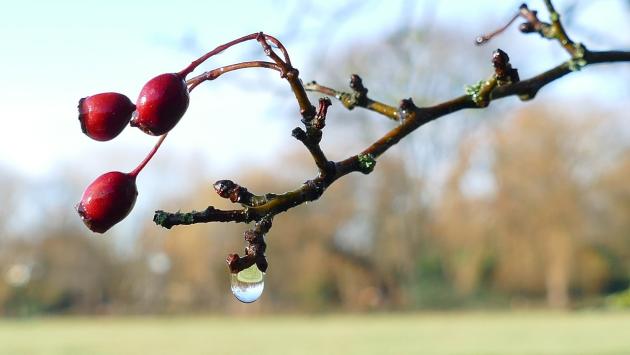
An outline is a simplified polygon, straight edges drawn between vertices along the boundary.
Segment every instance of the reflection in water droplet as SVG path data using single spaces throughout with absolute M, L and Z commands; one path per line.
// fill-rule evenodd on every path
M 231 276 L 231 291 L 238 300 L 244 303 L 251 303 L 257 300 L 262 294 L 264 287 L 264 273 L 259 270 L 255 263 L 254 265 L 236 274 L 232 273 Z

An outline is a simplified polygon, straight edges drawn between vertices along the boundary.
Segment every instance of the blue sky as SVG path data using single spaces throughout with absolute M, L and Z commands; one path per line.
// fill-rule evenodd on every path
M 127 94 L 134 102 L 142 85 L 153 76 L 165 72 L 178 71 L 203 52 L 239 36 L 261 30 L 274 35 L 290 37 L 292 23 L 299 23 L 305 34 L 319 26 L 323 20 L 337 9 L 349 6 L 337 1 L 315 1 L 311 3 L 280 2 L 135 1 L 59 1 L 11 1 L 3 4 L 0 16 L 1 66 L 4 70 L 0 82 L 3 130 L 3 137 L 0 141 L 0 167 L 5 167 L 33 177 L 44 176 L 60 166 L 78 169 L 89 177 L 110 170 L 131 170 L 156 141 L 134 129 L 127 129 L 115 140 L 105 143 L 93 142 L 80 132 L 76 111 L 78 98 L 105 91 L 116 91 Z M 289 142 L 286 120 L 277 119 L 269 110 L 269 102 L 277 98 L 277 93 L 264 91 L 264 85 L 274 88 L 284 86 L 275 73 L 256 74 L 262 86 L 252 91 L 239 86 L 225 77 L 194 93 L 188 113 L 162 147 L 163 154 L 197 155 L 220 169 L 229 169 L 232 162 L 244 159 L 264 159 L 284 148 L 282 144 L 250 145 L 255 134 L 265 133 L 271 142 Z M 339 29 L 332 38 L 304 37 L 303 41 L 293 38 L 287 43 L 295 65 L 301 69 L 305 80 L 313 79 L 314 70 L 305 66 L 323 40 L 335 49 L 356 38 L 389 33 L 398 25 L 401 18 L 419 24 L 431 10 L 436 22 L 470 29 L 472 38 L 490 23 L 499 24 L 521 3 L 517 1 L 442 2 L 433 6 L 430 1 L 416 2 L 408 16 L 400 16 L 405 3 L 393 2 L 368 2 L 342 23 L 335 24 Z M 622 2 L 602 0 L 588 6 L 587 18 L 576 20 L 590 22 L 590 31 L 602 33 L 611 29 L 610 42 L 626 48 L 630 47 L 628 11 Z M 234 61 L 252 59 L 258 48 L 252 43 L 243 50 L 230 51 L 202 68 L 207 69 Z M 216 129 L 218 124 L 245 131 L 245 137 L 238 142 Z M 543 9 L 542 1 L 532 1 L 530 6 Z M 559 8 L 570 2 L 558 1 Z M 291 93 L 287 90 L 286 100 L 291 100 Z
M 157 140 L 129 127 L 117 138 L 108 142 L 94 142 L 80 132 L 76 106 L 80 98 L 101 92 L 116 91 L 128 95 L 133 102 L 146 81 L 161 73 L 178 71 L 209 49 L 240 36 L 262 30 L 281 39 L 290 51 L 293 62 L 304 80 L 318 79 L 318 68 L 313 64 L 323 55 L 322 46 L 327 48 L 325 60 L 332 61 L 353 42 L 378 41 L 403 25 L 414 27 L 430 26 L 459 30 L 470 44 L 470 51 L 462 55 L 487 55 L 492 48 L 478 49 L 472 43 L 475 36 L 503 24 L 520 5 L 521 1 L 318 1 L 302 2 L 280 1 L 239 1 L 219 2 L 197 1 L 5 1 L 0 12 L 0 68 L 0 120 L 3 128 L 0 143 L 0 175 L 10 171 L 20 176 L 25 189 L 32 183 L 39 187 L 22 196 L 12 221 L 15 226 L 29 226 L 40 217 L 42 205 L 50 205 L 58 214 L 57 219 L 79 222 L 73 207 L 85 185 L 106 171 L 131 171 Z M 254 70 L 243 73 L 232 73 L 193 91 L 188 111 L 141 176 L 138 185 L 140 197 L 129 220 L 114 231 L 132 237 L 159 207 L 155 202 L 168 191 L 177 196 L 192 181 L 213 181 L 224 178 L 238 179 L 237 170 L 253 160 L 264 166 L 277 166 L 279 156 L 297 144 L 289 135 L 299 119 L 297 112 L 291 116 L 286 109 L 294 105 L 293 94 L 275 72 Z M 601 105 L 630 110 L 629 65 L 619 65 L 601 69 L 591 68 L 550 85 L 536 101 L 554 102 L 554 97 L 562 96 L 569 102 L 594 102 Z M 630 49 L 629 6 L 622 0 L 581 1 L 569 29 L 576 39 L 601 48 Z M 500 46 L 519 59 L 520 76 L 526 77 L 555 65 L 567 58 L 560 48 L 534 36 L 523 36 L 513 28 L 491 46 Z M 257 45 L 252 43 L 223 53 L 202 66 L 201 71 L 234 62 L 264 58 Z M 543 3 L 537 0 L 528 2 L 544 16 Z M 557 8 L 562 10 L 574 1 L 557 0 Z M 255 142 L 257 134 L 266 136 L 263 144 Z M 50 186 L 50 180 L 72 185 Z M 239 140 L 227 133 L 239 131 Z M 203 207 L 184 204 L 183 209 Z M 334 105 L 328 120 L 335 118 Z M 30 208 L 35 202 L 41 209 Z

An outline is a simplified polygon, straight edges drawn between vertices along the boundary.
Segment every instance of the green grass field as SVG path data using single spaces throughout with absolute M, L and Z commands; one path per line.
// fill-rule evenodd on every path
M 40 354 L 45 355 L 138 354 L 146 355 L 183 354 L 381 354 L 630 354 L 630 313 L 599 313 L 595 312 L 563 313 L 536 312 L 532 313 L 455 313 L 426 313 L 407 315 L 299 316 L 213 317 L 174 317 L 136 318 L 114 317 L 88 318 L 43 318 L 23 320 L 11 319 L 0 320 L 0 355 Z

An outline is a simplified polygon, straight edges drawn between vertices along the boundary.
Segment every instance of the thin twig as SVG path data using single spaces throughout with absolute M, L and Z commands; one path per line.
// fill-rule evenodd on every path
M 275 70 L 282 73 L 282 70 L 277 64 L 269 62 L 261 61 L 249 61 L 223 66 L 203 73 L 197 76 L 187 80 L 186 83 L 189 87 L 189 91 L 191 91 L 200 84 L 205 81 L 209 81 L 214 80 L 220 76 L 226 73 L 237 70 L 248 68 L 263 68 Z
M 395 121 L 400 120 L 398 109 L 394 107 L 372 99 L 366 96 L 364 101 L 358 100 L 356 92 L 346 92 L 340 91 L 321 85 L 314 81 L 304 85 L 306 91 L 318 92 L 338 99 L 347 109 L 351 110 L 355 107 L 362 107 L 378 113 Z
M 162 211 L 157 211 L 154 220 L 158 225 L 169 228 L 175 225 L 224 221 L 248 223 L 253 220 L 258 220 L 266 215 L 275 215 L 306 202 L 318 199 L 331 184 L 338 179 L 352 172 L 370 173 L 377 158 L 406 136 L 424 124 L 431 121 L 463 109 L 472 109 L 479 108 L 469 95 L 464 95 L 433 106 L 420 108 L 413 108 L 403 121 L 361 152 L 336 163 L 334 173 L 325 179 L 318 177 L 308 181 L 295 190 L 279 195 L 275 195 L 265 203 L 255 207 L 249 207 L 242 210 L 230 211 L 222 211 L 209 207 L 205 212 L 177 213 L 170 213 Z M 571 59 L 532 78 L 503 86 L 495 87 L 488 97 L 492 101 L 511 96 L 526 96 L 533 97 L 544 86 L 572 72 L 571 67 Z M 630 62 L 630 51 L 602 51 L 600 52 L 587 52 L 584 58 L 586 62 L 585 66 L 602 63 L 625 62 Z

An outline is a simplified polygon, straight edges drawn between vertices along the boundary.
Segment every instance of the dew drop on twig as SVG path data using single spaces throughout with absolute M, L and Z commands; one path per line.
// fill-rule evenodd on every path
M 262 294 L 264 287 L 264 273 L 259 270 L 255 263 L 254 265 L 238 273 L 231 274 L 231 291 L 238 300 L 244 303 L 251 303 L 259 299 Z

